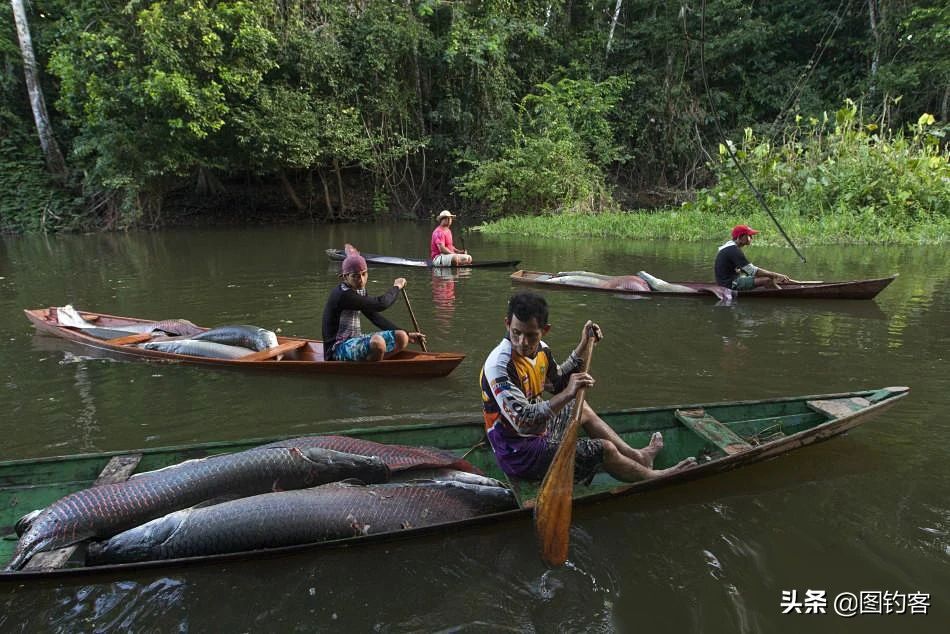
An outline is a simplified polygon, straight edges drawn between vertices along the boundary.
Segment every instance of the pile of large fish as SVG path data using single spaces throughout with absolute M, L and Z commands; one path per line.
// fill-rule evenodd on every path
M 140 344 L 142 348 L 178 354 L 226 359 L 237 359 L 259 351 L 266 350 L 278 345 L 276 334 L 269 330 L 251 325 L 228 325 L 214 328 L 201 333 L 184 338 L 174 338 L 152 341 Z
M 54 308 L 57 322 L 61 325 L 80 329 L 87 334 L 103 339 L 112 339 L 125 335 L 146 333 L 155 336 L 154 340 L 139 344 L 141 348 L 171 353 L 223 359 L 236 359 L 278 346 L 276 334 L 272 331 L 253 325 L 227 325 L 206 330 L 185 319 L 174 319 L 117 326 L 100 327 L 84 319 L 72 305 Z
M 95 486 L 69 494 L 48 507 L 25 516 L 16 524 L 20 538 L 7 570 L 20 570 L 35 554 L 88 541 L 87 562 L 91 565 L 196 556 L 269 548 L 401 530 L 461 520 L 516 507 L 512 492 L 496 480 L 481 476 L 473 465 L 444 450 L 383 444 L 340 436 L 292 438 L 241 452 L 182 462 L 165 468 L 132 476 L 128 481 Z

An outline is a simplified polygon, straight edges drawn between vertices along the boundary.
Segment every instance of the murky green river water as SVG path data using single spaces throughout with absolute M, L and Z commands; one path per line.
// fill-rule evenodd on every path
M 591 405 L 599 409 L 820 393 L 907 384 L 913 393 L 892 411 L 847 435 L 770 461 L 680 487 L 582 509 L 575 515 L 570 566 L 550 572 L 539 561 L 530 524 L 516 523 L 406 542 L 263 561 L 138 574 L 89 582 L 35 583 L 0 587 L 0 628 L 4 631 L 367 631 L 938 632 L 950 621 L 950 371 L 950 261 L 944 248 L 805 247 L 808 264 L 798 262 L 791 250 L 751 246 L 750 260 L 800 279 L 855 279 L 900 272 L 900 277 L 874 301 L 750 301 L 724 308 L 712 300 L 665 298 L 634 300 L 593 293 L 549 292 L 554 327 L 546 340 L 563 356 L 573 346 L 585 318 L 599 320 L 609 340 L 595 352 Z M 501 337 L 510 271 L 485 269 L 443 279 L 426 270 L 372 268 L 370 292 L 403 275 L 417 317 L 434 350 L 464 351 L 469 357 L 447 378 L 426 380 L 342 378 L 264 374 L 94 358 L 54 338 L 35 336 L 21 309 L 71 304 L 81 309 L 157 319 L 182 317 L 203 325 L 250 323 L 292 334 L 319 337 L 323 301 L 337 278 L 323 251 L 349 240 L 367 252 L 425 257 L 430 226 L 405 224 L 165 231 L 151 234 L 2 238 L 0 252 L 0 460 L 306 432 L 479 415 L 477 378 L 482 360 Z M 464 238 L 477 259 L 519 259 L 530 270 L 584 269 L 612 273 L 647 271 L 670 281 L 708 279 L 717 241 L 695 244 L 497 238 L 470 233 Z M 866 614 L 847 619 L 834 613 L 836 595 L 862 592 L 930 595 L 928 614 Z M 825 591 L 825 614 L 783 614 L 782 591 Z M 410 324 L 402 303 L 386 313 L 398 323 Z

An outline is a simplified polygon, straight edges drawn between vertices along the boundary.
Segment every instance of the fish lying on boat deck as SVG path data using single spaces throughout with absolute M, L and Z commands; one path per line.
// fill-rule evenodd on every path
M 214 328 L 192 337 L 193 340 L 204 341 L 248 348 L 254 351 L 261 351 L 278 346 L 278 341 L 275 333 L 263 328 L 251 325 L 227 325 Z
M 209 341 L 204 341 L 193 339 L 177 339 L 175 340 L 160 340 L 139 344 L 141 348 L 169 353 L 221 359 L 237 359 L 254 353 L 254 350 L 248 348 Z
M 227 495 L 249 496 L 276 490 L 300 489 L 349 478 L 357 478 L 365 482 L 386 482 L 391 472 L 379 459 L 318 448 L 274 447 L 253 449 L 186 462 L 174 468 L 164 469 L 121 482 L 95 486 L 69 494 L 45 509 L 35 517 L 19 541 L 6 570 L 18 570 L 36 553 L 63 547 L 91 538 L 105 538 L 176 510 L 192 506 L 206 500 Z
M 516 502 L 510 490 L 500 487 L 451 482 L 420 482 L 363 486 L 340 482 L 308 489 L 264 494 L 231 501 L 204 508 L 178 511 L 119 534 L 104 542 L 89 544 L 86 562 L 91 565 L 187 557 L 279 547 L 402 530 L 461 520 L 516 508 Z
M 451 468 L 472 473 L 481 474 L 480 470 L 465 459 L 457 457 L 449 451 L 437 448 L 378 443 L 373 441 L 344 436 L 327 435 L 292 438 L 263 445 L 263 447 L 296 447 L 300 448 L 319 447 L 357 455 L 375 456 L 382 460 L 393 473 L 409 469 L 434 468 Z
M 421 480 L 429 480 L 439 482 L 457 482 L 465 484 L 472 484 L 489 487 L 503 487 L 508 488 L 506 484 L 494 478 L 465 471 L 448 468 L 422 468 L 401 471 L 393 474 L 390 482 L 409 482 Z

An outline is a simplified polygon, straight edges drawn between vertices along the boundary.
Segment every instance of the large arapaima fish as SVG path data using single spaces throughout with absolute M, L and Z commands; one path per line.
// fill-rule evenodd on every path
M 277 346 L 278 342 L 275 332 L 254 325 L 227 325 L 216 327 L 191 338 L 195 340 L 206 341 L 251 349 L 255 351 L 262 351 Z
M 318 447 L 363 456 L 374 456 L 380 458 L 393 473 L 410 469 L 437 468 L 450 468 L 478 474 L 482 471 L 466 460 L 458 457 L 448 451 L 431 447 L 420 447 L 391 444 L 385 444 L 353 437 L 328 435 L 301 437 L 278 441 L 261 446 L 264 447 L 296 447 L 301 448 Z
M 276 447 L 255 449 L 190 461 L 168 468 L 140 475 L 123 482 L 95 486 L 66 495 L 37 515 L 19 541 L 6 570 L 18 570 L 36 553 L 60 548 L 92 538 L 105 538 L 171 512 L 224 496 L 247 496 L 273 491 L 305 488 L 354 477 L 365 482 L 386 482 L 391 472 L 379 459 L 348 454 L 320 448 Z
M 94 565 L 196 556 L 279 547 L 402 530 L 467 519 L 517 507 L 512 492 L 506 488 L 454 482 L 419 481 L 365 486 L 339 482 L 308 489 L 258 495 L 209 506 L 178 511 L 119 534 L 106 541 L 90 544 L 87 553 L 87 563 Z
M 144 349 L 170 353 L 212 358 L 227 359 L 238 359 L 251 354 L 255 351 L 248 348 L 208 341 L 193 339 L 176 339 L 172 340 L 160 340 L 147 342 L 139 345 Z

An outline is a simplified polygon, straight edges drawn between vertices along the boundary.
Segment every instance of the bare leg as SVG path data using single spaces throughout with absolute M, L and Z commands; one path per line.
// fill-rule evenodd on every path
M 394 349 L 389 353 L 385 354 L 385 358 L 390 358 L 406 348 L 409 342 L 408 332 L 402 330 L 395 330 L 395 336 Z M 383 348 L 385 351 L 385 340 L 384 342 Z
M 612 476 L 620 481 L 631 482 L 649 479 L 690 468 L 696 464 L 695 458 L 690 457 L 667 469 L 657 470 L 645 466 L 636 461 L 625 457 L 611 442 L 604 440 L 604 468 Z
M 456 266 L 462 265 L 466 265 L 471 264 L 472 260 L 471 256 L 467 254 L 454 254 L 454 262 Z
M 597 415 L 585 401 L 583 412 L 581 416 L 581 423 L 589 436 L 610 441 L 624 456 L 635 461 L 648 468 L 652 468 L 653 459 L 662 447 L 662 436 L 660 436 L 659 447 L 651 449 L 654 444 L 653 438 L 647 447 L 641 450 L 632 447 L 628 444 L 605 422 Z
M 377 361 L 382 360 L 386 350 L 386 343 L 382 336 L 375 334 L 371 336 L 369 346 L 369 353 L 366 360 L 369 361 Z
M 633 481 L 655 477 L 667 473 L 690 467 L 696 464 L 695 458 L 688 458 L 667 469 L 657 470 L 652 468 L 655 457 L 663 447 L 662 435 L 658 432 L 654 433 L 648 445 L 640 450 L 629 445 L 585 403 L 581 419 L 581 423 L 590 437 L 604 440 L 604 466 L 608 473 L 621 481 Z

